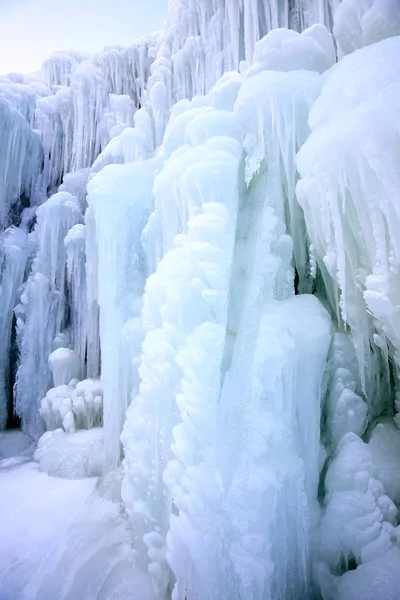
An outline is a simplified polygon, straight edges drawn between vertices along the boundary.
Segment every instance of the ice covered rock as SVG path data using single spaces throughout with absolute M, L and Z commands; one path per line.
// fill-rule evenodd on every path
M 103 430 L 101 426 L 87 431 L 79 431 L 69 434 L 59 429 L 44 433 L 38 442 L 38 446 L 34 454 L 34 459 L 38 462 L 39 470 L 43 471 L 54 477 L 60 477 L 70 479 L 75 479 L 100 476 L 103 472 L 104 466 L 103 443 Z

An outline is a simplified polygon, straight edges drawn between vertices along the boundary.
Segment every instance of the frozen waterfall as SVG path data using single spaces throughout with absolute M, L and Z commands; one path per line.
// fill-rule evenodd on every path
M 395 0 L 241 0 L 171 0 L 163 30 L 125 47 L 107 48 L 92 57 L 72 52 L 55 52 L 35 75 L 0 77 L 0 340 L 0 430 L 18 416 L 22 430 L 39 443 L 35 456 L 41 470 L 64 479 L 102 476 L 121 483 L 122 506 L 129 520 L 138 565 L 147 570 L 159 600 L 397 600 L 400 583 L 400 195 L 400 4 Z

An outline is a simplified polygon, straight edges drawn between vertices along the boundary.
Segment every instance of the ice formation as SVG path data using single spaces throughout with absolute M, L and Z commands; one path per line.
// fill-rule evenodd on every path
M 399 254 L 397 235 L 399 219 L 399 208 L 395 200 L 400 184 L 400 175 L 396 162 L 396 152 L 399 136 L 399 116 L 397 108 L 397 98 L 400 88 L 400 72 L 391 57 L 400 55 L 400 36 L 367 47 L 347 56 L 334 67 L 311 111 L 309 121 L 312 133 L 298 155 L 297 163 L 301 178 L 297 187 L 297 197 L 304 211 L 308 232 L 312 242 L 313 255 L 327 289 L 327 296 L 335 313 L 350 327 L 357 353 L 363 389 L 367 394 L 373 414 L 381 411 L 382 404 L 381 393 L 387 400 L 390 394 L 380 380 L 382 369 L 386 369 L 386 383 L 390 384 L 388 357 L 394 360 L 394 368 L 398 368 L 400 347 L 398 311 L 399 280 L 398 276 Z M 333 107 L 331 98 L 336 95 L 338 99 Z M 349 82 L 343 91 L 343 80 Z
M 107 48 L 92 58 L 71 52 L 53 54 L 36 75 L 0 78 L 0 122 L 6 137 L 0 148 L 0 260 L 1 278 L 0 427 L 5 429 L 12 410 L 20 416 L 23 430 L 39 440 L 35 457 L 42 470 L 59 477 L 73 478 L 122 473 L 122 502 L 130 520 L 138 561 L 149 570 L 157 597 L 175 600 L 326 600 L 381 599 L 375 580 L 365 573 L 387 578 L 387 599 L 398 589 L 400 477 L 397 464 L 400 456 L 400 307 L 399 262 L 400 36 L 399 4 L 394 0 L 336 0 L 281 2 L 172 0 L 163 30 L 123 48 Z

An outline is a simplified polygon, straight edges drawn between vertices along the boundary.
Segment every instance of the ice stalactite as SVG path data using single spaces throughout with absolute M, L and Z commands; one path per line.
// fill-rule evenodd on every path
M 392 57 L 400 54 L 400 38 L 391 38 L 362 49 L 344 58 L 333 70 L 311 111 L 309 122 L 312 132 L 298 155 L 298 166 L 301 178 L 297 186 L 297 196 L 304 211 L 308 233 L 321 276 L 325 283 L 332 310 L 344 324 L 349 326 L 357 354 L 363 390 L 366 394 L 372 416 L 379 414 L 385 408 L 390 410 L 391 398 L 388 356 L 392 354 L 396 370 L 398 369 L 400 346 L 398 315 L 398 268 L 399 264 L 398 229 L 399 218 L 397 198 L 400 181 L 395 155 L 399 142 L 400 122 L 396 104 L 399 91 L 399 71 Z M 330 99 L 338 92 L 338 102 L 333 106 Z M 344 79 L 349 83 L 342 91 Z M 384 382 L 380 376 L 385 373 Z
M 55 187 L 60 184 L 64 173 L 68 173 L 71 169 L 73 130 L 73 105 L 71 92 L 69 88 L 61 88 L 54 95 L 50 94 L 37 100 L 35 114 L 35 127 L 38 132 L 43 146 L 44 158 L 44 165 L 41 175 L 40 188 L 45 191 L 54 191 Z
M 71 91 L 73 102 L 73 134 L 74 132 L 71 163 L 71 170 L 76 170 L 90 166 L 101 151 L 106 145 L 108 141 L 107 131 L 102 121 L 104 114 L 108 111 L 109 97 L 105 83 L 101 76 L 100 72 L 90 61 L 85 61 L 78 66 L 74 72 L 71 81 Z
M 9 409 L 9 401 L 12 390 L 10 367 L 15 367 L 15 364 L 11 365 L 13 358 L 11 354 L 13 312 L 24 277 L 28 256 L 32 248 L 29 242 L 27 232 L 19 228 L 11 227 L 1 234 L 0 241 L 0 327 L 1 350 L 0 355 L 0 431 L 6 428 Z
M 54 195 L 37 209 L 37 223 L 34 233 L 37 245 L 37 253 L 32 266 L 32 270 L 21 295 L 21 303 L 16 307 L 17 321 L 17 334 L 20 356 L 15 387 L 15 404 L 17 413 L 22 417 L 22 427 L 36 439 L 42 432 L 43 428 L 38 409 L 40 400 L 51 386 L 51 378 L 48 363 L 48 357 L 54 348 L 54 344 L 63 346 L 68 335 L 62 331 L 66 325 L 65 287 L 66 283 L 65 274 L 66 250 L 64 244 L 64 239 L 71 227 L 83 221 L 78 201 L 66 191 Z M 59 333 L 62 337 L 57 339 Z
M 85 214 L 86 242 L 85 246 L 86 264 L 85 270 L 86 274 L 87 330 L 86 370 L 89 378 L 97 378 L 100 374 L 100 347 L 99 324 L 98 285 L 98 253 L 96 237 L 96 228 L 93 213 L 89 206 Z
M 29 198 L 34 190 L 34 184 L 40 171 L 42 159 L 42 147 L 38 136 L 34 133 L 25 117 L 5 98 L 0 95 L 0 126 L 2 133 L 2 141 L 0 151 L 0 226 L 2 230 L 9 219 L 9 211 L 19 200 L 23 193 Z M 17 206 L 18 212 L 15 220 L 17 220 L 22 209 Z
M 71 339 L 70 340 L 71 346 L 79 359 L 82 372 L 86 357 L 87 328 L 86 324 L 87 312 L 86 285 L 86 267 L 85 269 L 86 257 L 85 251 L 86 243 L 86 232 L 84 224 L 78 223 L 70 229 L 64 241 L 66 248 L 67 286 L 69 302 Z
M 34 122 L 35 105 L 39 89 L 42 94 L 45 89 L 45 93 L 49 92 L 44 84 L 37 83 L 32 85 L 25 84 L 22 76 L 12 79 L 9 76 L 5 77 L 0 77 L 0 98 L 6 101 L 32 126 Z
M 49 58 L 44 61 L 41 68 L 41 74 L 45 82 L 49 88 L 56 88 L 56 86 L 69 86 L 71 82 L 71 76 L 73 72 L 79 64 L 88 58 L 87 56 L 82 53 L 71 51 L 63 52 L 59 51 L 53 53 Z
M 70 86 L 57 86 L 54 93 L 38 98 L 36 104 L 35 127 L 39 134 L 44 150 L 44 166 L 40 181 L 42 190 L 54 192 L 65 176 L 70 177 L 71 172 L 83 171 L 90 168 L 100 153 L 107 145 L 110 139 L 120 134 L 125 128 L 133 125 L 133 119 L 136 108 L 132 100 L 127 96 L 118 96 L 110 94 L 98 68 L 91 61 L 82 61 L 71 74 Z
M 126 47 L 120 47 L 118 46 L 106 48 L 101 52 L 95 55 L 93 59 L 94 64 L 99 67 L 109 90 L 111 94 L 128 95 L 133 101 L 138 108 L 142 104 L 147 82 L 155 56 L 159 34 L 156 33 L 151 36 L 140 38 L 134 43 Z

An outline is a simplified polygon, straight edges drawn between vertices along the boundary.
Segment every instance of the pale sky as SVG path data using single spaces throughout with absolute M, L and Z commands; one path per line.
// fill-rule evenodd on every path
M 109 45 L 127 45 L 136 38 L 162 28 L 167 11 L 168 0 L 0 0 L 0 74 L 11 72 L 29 73 L 38 70 L 42 62 L 54 51 L 71 49 L 94 53 Z

